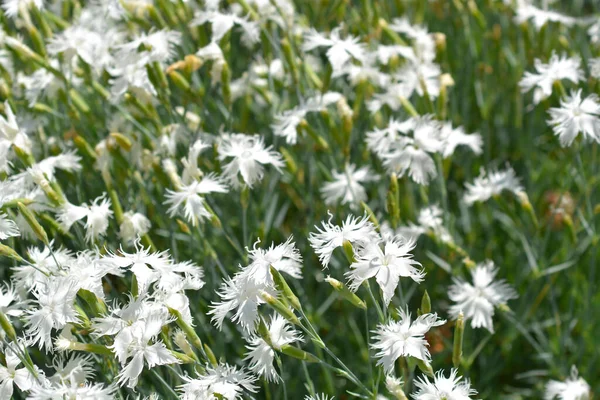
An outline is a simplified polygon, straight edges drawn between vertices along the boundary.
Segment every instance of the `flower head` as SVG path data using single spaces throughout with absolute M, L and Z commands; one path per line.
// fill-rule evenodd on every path
M 600 105 L 598 97 L 594 93 L 582 100 L 582 91 L 580 89 L 576 91 L 572 91 L 570 95 L 560 101 L 560 108 L 552 108 L 548 111 L 551 117 L 548 122 L 553 128 L 554 132 L 559 138 L 560 142 L 563 147 L 571 145 L 579 133 L 583 133 L 584 138 L 592 140 L 600 143 Z
M 310 244 L 318 255 L 323 268 L 327 268 L 329 264 L 333 251 L 337 248 L 342 246 L 346 241 L 357 247 L 362 247 L 371 241 L 378 240 L 379 236 L 376 231 L 375 228 L 366 215 L 362 217 L 357 217 L 352 215 L 348 215 L 341 226 L 333 224 L 331 221 L 334 215 L 330 214 L 330 219 L 326 222 L 322 221 L 322 228 L 316 227 L 317 233 L 311 232 L 309 235 Z
M 412 396 L 415 400 L 468 400 L 472 396 L 477 394 L 477 390 L 472 389 L 468 380 L 463 380 L 456 369 L 451 369 L 449 377 L 445 377 L 443 371 L 438 371 L 435 375 L 432 382 L 428 377 L 420 377 L 414 382 L 417 390 Z
M 577 57 L 569 58 L 566 56 L 559 56 L 553 53 L 548 63 L 544 64 L 541 60 L 535 59 L 535 67 L 536 73 L 526 72 L 525 73 L 519 84 L 523 92 L 527 92 L 534 88 L 533 100 L 536 105 L 542 100 L 548 97 L 552 94 L 553 85 L 555 81 L 560 81 L 565 79 L 570 81 L 576 83 L 583 79 L 583 72 L 580 65 L 582 61 Z
M 242 398 L 242 394 L 246 391 L 253 393 L 257 391 L 257 387 L 253 383 L 258 379 L 242 369 L 226 364 L 220 364 L 215 367 L 208 367 L 205 373 L 195 378 L 187 377 L 182 378 L 187 382 L 180 386 L 181 396 L 181 400 L 207 400 L 212 399 L 218 396 L 226 400 L 234 400 Z
M 10 237 L 20 236 L 19 230 L 15 222 L 7 217 L 8 216 L 0 211 L 0 240 L 4 240 Z
M 454 283 L 449 290 L 449 297 L 455 304 L 451 306 L 449 312 L 455 319 L 462 311 L 467 319 L 471 319 L 471 326 L 474 328 L 484 327 L 493 333 L 493 324 L 492 319 L 495 307 L 517 297 L 517 295 L 513 288 L 506 284 L 504 280 L 494 280 L 498 271 L 491 260 L 486 262 L 478 265 L 471 272 L 473 284 L 468 283 L 460 279 L 454 279 Z
M 464 196 L 464 200 L 466 204 L 471 205 L 476 202 L 480 202 L 486 201 L 492 197 L 499 195 L 505 190 L 509 191 L 517 195 L 525 191 L 514 171 L 509 165 L 505 170 L 496 170 L 486 171 L 481 168 L 480 175 L 471 183 L 467 183 L 466 186 L 467 191 Z
M 561 400 L 587 400 L 591 398 L 591 389 L 588 383 L 584 379 L 579 376 L 577 369 L 573 364 L 570 375 L 564 382 L 552 380 L 546 384 L 544 396 L 544 400 L 552 400 L 556 399 Z
M 249 362 L 249 369 L 256 374 L 270 381 L 277 381 L 279 376 L 273 364 L 275 354 L 273 349 L 278 350 L 285 346 L 302 340 L 301 335 L 292 327 L 288 323 L 281 315 L 275 313 L 267 327 L 269 334 L 270 343 L 267 343 L 262 337 L 253 334 L 248 341 L 249 345 L 247 346 L 248 352 L 246 358 Z
M 311 28 L 306 35 L 303 45 L 303 51 L 310 51 L 319 47 L 327 47 L 327 57 L 332 67 L 334 76 L 338 75 L 343 72 L 343 68 L 353 59 L 363 62 L 366 55 L 364 45 L 359 43 L 359 39 L 351 36 L 342 39 L 340 35 L 340 29 L 339 27 L 331 31 L 330 35 L 324 35 Z
M 374 338 L 375 342 L 371 344 L 372 348 L 377 351 L 376 356 L 378 358 L 377 365 L 382 365 L 387 374 L 393 371 L 395 362 L 400 357 L 413 357 L 426 362 L 430 361 L 430 354 L 427 348 L 428 344 L 425 338 L 425 334 L 433 327 L 442 325 L 447 321 L 438 319 L 437 314 L 424 314 L 418 317 L 415 321 L 411 322 L 411 317 L 408 310 L 398 309 L 399 315 L 399 321 L 390 321 L 384 324 L 380 324 L 375 332 Z
M 377 175 L 373 174 L 368 166 L 358 168 L 353 164 L 347 164 L 342 172 L 333 171 L 333 181 L 323 185 L 321 192 L 327 205 L 335 205 L 338 201 L 344 204 L 348 204 L 355 209 L 360 203 L 367 200 L 367 194 L 362 184 L 373 181 L 378 179 Z
M 380 243 L 376 241 L 370 242 L 355 255 L 357 261 L 350 265 L 350 271 L 346 273 L 350 283 L 349 287 L 355 292 L 364 281 L 374 276 L 383 293 L 383 299 L 386 306 L 389 304 L 398 285 L 400 277 L 409 277 L 413 280 L 418 283 L 422 281 L 425 275 L 417 261 L 413 260 L 412 255 L 410 252 L 415 246 L 415 242 L 411 240 L 407 241 L 400 237 L 394 237 Z
M 279 171 L 284 164 L 279 153 L 273 150 L 271 146 L 265 147 L 264 142 L 262 137 L 258 135 L 232 134 L 227 134 L 222 136 L 219 150 L 219 160 L 224 161 L 227 159 L 231 159 L 224 167 L 223 171 L 224 175 L 228 178 L 232 185 L 239 186 L 242 182 L 251 188 L 257 182 L 261 180 L 264 174 L 264 166 L 270 164 L 272 165 Z

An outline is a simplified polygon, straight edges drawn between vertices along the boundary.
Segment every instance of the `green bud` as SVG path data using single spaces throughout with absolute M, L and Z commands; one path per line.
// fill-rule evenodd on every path
M 289 345 L 285 345 L 279 349 L 280 352 L 294 358 L 305 361 L 311 363 L 317 363 L 321 361 L 318 358 L 312 354 L 302 350 L 294 346 Z
M 16 342 L 17 338 L 16 332 L 12 324 L 9 320 L 7 316 L 2 312 L 0 312 L 0 326 L 5 332 L 8 337 L 11 341 Z
M 131 140 L 124 135 L 120 133 L 116 132 L 112 132 L 109 136 L 113 139 L 114 139 L 117 144 L 125 151 L 128 152 L 131 150 L 132 144 Z
M 204 349 L 201 340 L 193 328 L 188 323 L 183 320 L 181 313 L 177 310 L 170 308 L 168 308 L 170 314 L 176 318 L 176 323 L 179 327 L 185 334 L 187 338 L 193 346 L 200 350 Z
M 74 88 L 69 91 L 69 95 L 75 107 L 81 112 L 85 114 L 87 114 L 90 112 L 90 108 L 86 101 L 81 96 Z
M 420 310 L 421 314 L 426 314 L 431 312 L 431 301 L 427 291 L 426 289 L 422 298 Z
M 429 362 L 418 359 L 416 359 L 416 363 L 420 370 L 427 375 L 431 377 L 434 377 L 434 372 Z
M 454 336 L 453 349 L 453 353 L 452 358 L 454 367 L 458 368 L 461 362 L 462 356 L 462 352 L 464 329 L 464 316 L 462 311 L 458 316 L 455 327 Z
M 261 299 L 264 301 L 287 320 L 295 325 L 300 325 L 300 321 L 293 311 L 291 310 L 279 300 L 263 290 L 260 294 Z
M 294 309 L 301 311 L 302 309 L 301 304 L 297 296 L 293 292 L 287 283 L 285 279 L 281 273 L 271 265 L 270 267 L 270 271 L 274 281 L 277 288 L 284 296 L 287 299 Z
M 396 228 L 399 221 L 400 216 L 399 195 L 398 179 L 395 173 L 390 174 L 390 184 L 389 189 L 387 195 L 387 210 L 390 216 L 392 227 Z
M 19 202 L 17 205 L 21 214 L 25 219 L 33 231 L 40 241 L 47 245 L 49 244 L 49 240 L 46 232 L 42 226 L 39 223 L 33 214 L 23 203 Z
M 343 299 L 349 302 L 355 306 L 364 310 L 366 310 L 367 306 L 365 302 L 361 299 L 354 293 L 347 288 L 343 283 L 329 276 L 325 280 L 340 294 Z
M 344 252 L 345 255 L 349 263 L 351 264 L 355 262 L 354 251 L 352 244 L 348 240 L 344 240 L 342 245 Z
M 203 347 L 206 355 L 209 361 L 213 366 L 214 367 L 218 366 L 218 363 L 216 358 L 213 352 L 210 347 L 206 344 L 204 344 Z
M 79 151 L 84 155 L 94 160 L 98 157 L 95 151 L 87 141 L 81 136 L 77 134 L 73 137 L 73 142 Z
M 232 101 L 231 94 L 231 89 L 230 85 L 231 81 L 231 72 L 228 65 L 225 61 L 221 73 L 221 87 L 223 100 L 226 106 L 230 106 Z
M 15 250 L 1 243 L 0 244 L 0 256 L 4 256 L 15 260 L 21 262 L 25 261 Z
M 176 86 L 185 92 L 191 91 L 190 90 L 190 84 L 186 78 L 183 75 L 176 71 L 170 71 L 168 74 L 170 79 L 175 85 Z
M 269 330 L 263 318 L 261 317 L 258 324 L 257 331 L 259 335 L 265 342 L 271 346 L 272 346 L 272 344 Z

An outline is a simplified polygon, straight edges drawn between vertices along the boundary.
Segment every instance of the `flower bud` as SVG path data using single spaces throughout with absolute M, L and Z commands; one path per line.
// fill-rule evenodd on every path
M 193 328 L 193 327 L 188 324 L 183 318 L 179 311 L 169 307 L 168 309 L 170 314 L 176 318 L 175 322 L 179 327 L 185 334 L 187 338 L 193 346 L 200 350 L 204 349 L 203 348 L 201 340 Z
M 211 348 L 206 344 L 203 345 L 204 351 L 208 360 L 212 365 L 213 367 L 217 367 L 218 366 L 218 362 Z
M 4 331 L 8 337 L 11 341 L 15 342 L 17 341 L 17 337 L 16 332 L 12 324 L 6 315 L 2 312 L 0 312 L 0 326 Z
M 335 279 L 328 275 L 325 279 L 342 297 L 344 299 L 349 302 L 355 306 L 364 310 L 366 310 L 367 306 L 365 302 L 361 299 L 354 293 L 347 288 L 343 283 Z
M 455 327 L 453 347 L 453 351 L 452 358 L 454 367 L 458 368 L 461 362 L 462 356 L 462 352 L 464 329 L 464 313 L 460 312 L 457 319 Z
M 4 256 L 10 258 L 20 262 L 24 262 L 25 260 L 13 249 L 1 243 L 0 244 L 0 256 Z
M 301 304 L 297 296 L 293 292 L 287 283 L 285 279 L 281 273 L 275 268 L 271 264 L 270 271 L 274 281 L 276 288 L 282 293 L 285 298 L 291 305 L 295 309 L 299 311 L 302 310 Z
M 120 133 L 116 132 L 112 132 L 109 136 L 125 151 L 128 152 L 131 150 L 132 144 L 131 140 L 124 135 Z
M 300 325 L 300 322 L 297 316 L 285 305 L 279 300 L 270 294 L 265 291 L 261 291 L 260 294 L 261 299 L 264 301 L 276 311 L 286 319 L 290 322 L 296 325 Z
M 419 359 L 415 359 L 417 365 L 422 372 L 427 375 L 431 377 L 434 377 L 434 372 L 431 365 L 428 361 L 421 360 Z
M 47 234 L 43 227 L 41 226 L 33 214 L 23 203 L 19 202 L 17 205 L 21 214 L 25 219 L 39 240 L 43 242 L 44 244 L 49 245 L 49 242 Z
M 229 67 L 227 63 L 223 62 L 221 73 L 221 86 L 223 101 L 226 106 L 230 106 L 232 101 L 231 86 L 230 88 L 231 78 L 231 72 Z
M 181 74 L 179 72 L 175 71 L 172 71 L 168 72 L 169 77 L 174 84 L 183 91 L 186 92 L 190 91 L 191 86 L 187 79 Z
M 186 338 L 186 336 L 182 329 L 178 329 L 174 332 L 173 337 L 173 342 L 188 356 L 192 358 L 196 358 L 196 356 L 190 344 Z
M 431 300 L 428 294 L 427 290 L 426 289 L 422 298 L 420 312 L 421 315 L 430 313 L 431 311 Z
M 318 358 L 312 354 L 291 345 L 285 345 L 279 349 L 280 352 L 287 355 L 297 359 L 305 361 L 309 363 L 316 363 L 320 362 L 319 358 Z
M 342 247 L 345 255 L 349 263 L 351 264 L 355 262 L 354 251 L 352 244 L 352 243 L 347 240 L 343 240 Z

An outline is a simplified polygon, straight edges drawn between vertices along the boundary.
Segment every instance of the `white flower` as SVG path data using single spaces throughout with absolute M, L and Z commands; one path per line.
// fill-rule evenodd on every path
M 292 327 L 287 322 L 280 314 L 274 314 L 271 319 L 271 323 L 267 325 L 270 339 L 270 345 L 263 339 L 257 335 L 253 335 L 248 339 L 249 344 L 247 348 L 249 351 L 245 359 L 249 361 L 249 369 L 257 375 L 265 378 L 269 381 L 277 381 L 279 376 L 273 364 L 275 355 L 274 350 L 279 350 L 284 346 L 303 340 L 300 334 Z
M 183 184 L 189 184 L 193 182 L 201 179 L 203 173 L 198 166 L 198 158 L 200 154 L 212 146 L 206 143 L 201 140 L 197 140 L 190 148 L 187 158 L 184 158 L 181 160 L 184 167 L 182 174 L 182 180 Z M 173 149 L 172 152 L 175 153 L 176 141 L 173 145 Z M 173 133 L 174 138 L 176 138 L 176 132 Z
M 51 335 L 52 329 L 62 329 L 67 323 L 79 321 L 74 306 L 75 298 L 79 287 L 75 281 L 68 277 L 50 277 L 44 285 L 39 286 L 32 291 L 35 298 L 34 302 L 38 307 L 32 310 L 27 310 L 27 334 L 30 338 L 32 344 L 38 344 L 41 350 L 44 348 L 51 349 L 52 345 Z
M 353 164 L 346 164 L 342 172 L 332 171 L 334 181 L 324 184 L 320 191 L 327 205 L 334 205 L 339 202 L 343 204 L 349 204 L 352 208 L 356 208 L 362 202 L 367 201 L 367 194 L 362 184 L 369 182 L 376 181 L 379 177 L 373 173 L 368 166 L 358 168 Z
M 111 58 L 104 37 L 100 34 L 90 30 L 83 26 L 79 25 L 74 25 L 68 27 L 63 31 L 53 36 L 50 40 L 47 47 L 49 53 L 53 55 L 63 54 L 67 62 L 70 62 L 73 57 L 77 55 L 86 63 L 99 70 L 110 62 Z
M 126 330 L 112 346 L 123 368 L 120 372 L 118 378 L 118 382 L 121 386 L 125 384 L 131 388 L 135 388 L 138 378 L 142 371 L 145 362 L 150 369 L 157 365 L 174 364 L 180 361 L 171 353 L 161 341 L 155 339 L 161 333 L 161 328 L 169 322 L 163 315 L 157 314 L 153 314 L 147 320 L 135 322 L 131 329 Z
M 430 34 L 424 26 L 411 24 L 408 19 L 404 17 L 405 18 L 395 18 L 389 26 L 392 30 L 405 35 L 411 39 L 413 46 L 415 61 L 432 62 L 435 58 L 435 42 L 432 34 Z M 411 53 L 407 53 L 406 56 L 410 60 Z
M 138 97 L 142 103 L 151 101 L 152 96 L 158 95 L 148 75 L 146 67 L 148 60 L 147 56 L 142 53 L 135 53 L 126 60 L 117 60 L 117 65 L 107 71 L 114 77 L 109 80 L 111 87 L 111 93 L 114 97 L 113 101 L 117 100 L 129 90 L 134 95 Z
M 68 202 L 61 206 L 57 218 L 65 230 L 69 230 L 74 223 L 86 217 L 86 240 L 92 242 L 102 236 L 105 235 L 108 227 L 109 221 L 113 213 L 110 209 L 110 200 L 103 195 L 94 200 L 90 206 L 83 204 L 80 206 L 76 206 Z
M 219 42 L 227 32 L 228 32 L 236 25 L 240 27 L 242 31 L 242 43 L 248 47 L 260 41 L 260 30 L 258 24 L 244 17 L 240 17 L 234 14 L 226 14 L 214 9 L 208 9 L 208 10 L 196 12 L 194 17 L 190 24 L 191 27 L 202 25 L 208 22 L 211 22 L 211 29 L 212 33 L 211 38 L 212 42 Z
M 333 400 L 334 398 L 333 396 L 331 397 L 323 393 L 318 393 L 313 396 L 307 395 L 305 396 L 304 400 Z
M 377 365 L 382 365 L 387 375 L 393 371 L 395 362 L 399 357 L 413 357 L 426 362 L 430 362 L 430 354 L 427 348 L 428 344 L 425 338 L 425 334 L 433 327 L 442 325 L 447 321 L 438 319 L 437 314 L 424 314 L 418 317 L 415 321 L 411 323 L 411 317 L 408 310 L 398 309 L 400 321 L 390 321 L 384 324 L 380 324 L 375 332 L 374 341 L 376 342 L 371 344 L 371 348 L 378 351 L 375 357 L 379 358 Z
M 341 40 L 340 33 L 341 28 L 338 27 L 331 31 L 328 37 L 318 32 L 312 27 L 305 36 L 304 42 L 302 46 L 303 51 L 310 51 L 319 47 L 328 47 L 326 55 L 332 67 L 333 75 L 336 76 L 343 72 L 343 68 L 354 58 L 362 63 L 366 58 L 366 54 L 364 45 L 360 43 L 358 38 L 350 36 Z
M 378 240 L 379 236 L 376 231 L 375 228 L 366 215 L 362 217 L 356 217 L 352 215 L 348 215 L 341 226 L 330 223 L 333 216 L 330 212 L 330 219 L 326 222 L 322 221 L 322 228 L 315 226 L 317 233 L 311 232 L 309 235 L 310 244 L 318 255 L 323 268 L 327 268 L 333 252 L 337 248 L 342 246 L 346 241 L 357 247 L 361 247 L 372 241 Z
M 252 188 L 253 185 L 261 180 L 264 174 L 264 166 L 268 164 L 273 165 L 279 172 L 284 165 L 280 154 L 273 150 L 271 146 L 265 147 L 264 142 L 262 137 L 258 135 L 237 134 L 226 134 L 221 137 L 218 160 L 224 161 L 229 158 L 233 158 L 224 166 L 223 173 L 230 180 L 231 184 L 238 187 L 243 183 Z
M 309 98 L 301 105 L 289 110 L 275 116 L 275 121 L 271 126 L 275 135 L 285 137 L 287 144 L 293 145 L 297 143 L 297 138 L 298 134 L 297 130 L 298 126 L 304 119 L 309 112 L 317 112 L 325 110 L 328 106 L 339 101 L 343 96 L 337 92 L 326 92 L 326 93 L 314 96 Z
M 591 388 L 585 380 L 579 376 L 577 369 L 573 364 L 571 371 L 571 375 L 563 382 L 551 380 L 546 385 L 544 396 L 544 400 L 552 400 L 556 399 L 561 400 L 586 400 L 591 399 Z
M 443 371 L 438 371 L 432 381 L 427 377 L 421 377 L 415 380 L 415 384 L 417 391 L 411 395 L 416 400 L 467 400 L 478 393 L 476 390 L 472 389 L 468 380 L 463 380 L 456 369 L 452 369 L 448 378 L 444 376 Z
M 96 383 L 88 382 L 88 379 L 92 379 L 94 375 L 94 368 L 90 356 L 73 356 L 68 359 L 59 356 L 52 359 L 52 365 L 56 370 L 55 374 L 48 378 L 43 377 L 33 385 L 29 392 L 28 400 L 35 400 L 73 399 L 90 400 L 113 400 L 117 388 L 114 384 L 106 386 L 101 383 Z
M 18 290 L 32 291 L 33 289 L 42 288 L 46 286 L 48 275 L 60 275 L 61 265 L 69 265 L 74 261 L 74 257 L 69 251 L 62 248 L 54 248 L 52 240 L 48 246 L 43 246 L 42 250 L 35 247 L 31 247 L 27 249 L 28 256 L 31 262 L 14 267 L 13 279 Z M 52 253 L 49 251 L 52 247 Z
M 2 116 L 0 116 L 0 142 L 5 142 L 16 146 L 28 152 L 31 152 L 31 142 L 25 131 L 20 128 L 18 124 L 15 116 L 9 104 L 6 100 L 3 107 L 6 114 L 6 119 Z
M 212 61 L 212 66 L 210 74 L 213 85 L 221 81 L 221 75 L 223 68 L 225 64 L 225 59 L 222 50 L 219 45 L 219 44 L 215 42 L 211 42 L 206 46 L 198 50 L 196 54 L 200 59 L 204 60 L 208 60 Z
M 576 23 L 576 19 L 572 17 L 564 15 L 554 11 L 540 9 L 530 4 L 521 4 L 516 8 L 515 22 L 519 24 L 532 20 L 535 27 L 538 31 L 549 22 L 555 22 L 560 23 L 566 26 L 570 26 Z
M 17 292 L 13 286 L 9 284 L 4 285 L 0 286 L 0 311 L 7 316 L 12 317 L 20 317 L 25 311 L 28 306 L 29 301 L 21 299 Z
M 450 307 L 449 312 L 455 319 L 462 311 L 466 319 L 471 319 L 471 326 L 474 328 L 484 327 L 491 332 L 494 332 L 492 318 L 494 314 L 494 307 L 506 303 L 507 301 L 518 297 L 513 288 L 506 284 L 504 280 L 494 280 L 498 271 L 494 266 L 493 262 L 489 260 L 481 264 L 478 264 L 471 272 L 473 283 L 472 285 L 458 278 L 453 279 L 453 284 L 449 289 L 449 296 L 452 301 L 456 303 Z
M 150 220 L 144 215 L 140 213 L 136 213 L 129 211 L 123 214 L 123 221 L 120 226 L 120 231 L 119 236 L 123 239 L 128 243 L 132 243 L 135 239 L 146 234 L 149 230 L 151 226 Z
M 4 399 L 12 399 L 14 387 L 16 384 L 21 391 L 29 391 L 35 383 L 36 379 L 27 368 L 23 367 L 17 370 L 17 368 L 21 362 L 20 358 L 13 351 L 9 346 L 5 351 L 6 366 L 0 364 L 0 397 Z
M 15 237 L 20 235 L 19 229 L 14 221 L 8 218 L 6 214 L 0 212 L 0 240 L 4 240 L 10 237 Z
M 589 64 L 588 64 L 590 72 L 591 77 L 595 78 L 596 79 L 600 79 L 600 57 L 596 58 L 593 58 L 589 60 Z M 599 26 L 600 28 L 600 23 Z
M 441 137 L 444 143 L 442 154 L 444 158 L 450 157 L 454 152 L 457 146 L 462 145 L 469 147 L 475 154 L 480 155 L 482 152 L 482 138 L 478 133 L 466 134 L 463 127 L 453 128 L 451 122 L 447 122 L 442 125 L 441 132 Z
M 441 153 L 444 147 L 444 142 L 441 136 L 441 125 L 430 116 L 422 116 L 409 119 L 406 124 L 396 126 L 396 129 L 404 135 L 398 135 L 395 140 L 391 143 L 391 148 L 386 152 L 382 156 L 384 164 L 390 173 L 397 173 L 399 177 L 407 174 L 415 182 L 419 184 L 428 184 L 431 179 L 437 175 L 436 167 L 431 155 L 435 153 Z
M 249 253 L 250 264 L 245 268 L 243 273 L 250 279 L 260 283 L 269 284 L 273 283 L 270 271 L 271 266 L 277 270 L 297 279 L 301 278 L 302 257 L 293 240 L 293 236 L 290 236 L 285 242 L 276 246 L 272 243 L 268 249 L 262 249 L 256 247 L 251 250 L 247 249 Z M 257 240 L 256 246 L 259 242 Z
M 30 75 L 25 75 L 20 70 L 17 74 L 17 83 L 25 88 L 25 96 L 29 103 L 29 107 L 33 107 L 34 105 L 43 94 L 47 96 L 54 96 L 62 84 L 57 78 L 57 77 L 45 69 L 41 68 L 36 70 Z M 49 64 L 53 67 L 58 67 L 58 63 L 54 60 L 50 60 Z M 73 81 L 77 81 L 75 77 Z
M 150 249 L 146 249 L 140 246 L 138 242 L 134 242 L 136 252 L 128 253 L 121 249 L 119 256 L 115 254 L 110 254 L 104 258 L 105 262 L 114 264 L 118 268 L 128 268 L 136 277 L 139 294 L 145 294 L 152 283 L 157 282 L 159 288 L 164 289 L 178 287 L 185 290 L 185 285 L 193 281 L 202 286 L 201 282 L 195 282 L 202 277 L 202 270 L 189 263 L 174 263 L 167 252 L 157 252 L 151 253 Z
M 541 60 L 536 59 L 534 64 L 536 73 L 526 72 L 525 73 L 519 84 L 521 88 L 522 92 L 527 92 L 534 88 L 533 101 L 537 104 L 552 94 L 553 86 L 554 82 L 566 79 L 574 83 L 577 83 L 582 80 L 584 76 L 580 66 L 581 62 L 580 58 L 576 56 L 569 59 L 566 55 L 560 57 L 553 53 L 548 63 L 544 64 Z
M 208 367 L 205 373 L 194 379 L 186 376 L 181 377 L 187 382 L 178 388 L 182 392 L 181 397 L 182 400 L 210 400 L 218 396 L 226 400 L 231 400 L 242 399 L 242 394 L 246 391 L 253 393 L 258 389 L 254 384 L 257 378 L 243 370 L 238 370 L 236 367 L 225 364 L 221 364 L 215 367 Z
M 34 385 L 30 390 L 27 400 L 46 400 L 63 399 L 108 400 L 114 400 L 117 387 L 112 385 L 106 386 L 101 383 L 97 383 L 87 382 L 78 384 L 74 383 L 64 383 L 62 382 L 50 383 L 49 380 L 47 385 Z
M 209 174 L 198 181 L 194 181 L 188 185 L 181 186 L 177 191 L 167 190 L 166 199 L 165 204 L 169 205 L 168 213 L 171 217 L 175 216 L 181 208 L 186 218 L 193 226 L 197 226 L 199 221 L 202 219 L 211 217 L 211 213 L 207 209 L 204 197 L 200 196 L 212 193 L 223 193 L 227 192 L 227 188 L 223 183 L 220 178 L 213 174 Z
M 501 171 L 495 170 L 486 171 L 482 168 L 479 176 L 475 179 L 473 183 L 468 183 L 465 185 L 467 190 L 463 198 L 466 204 L 471 205 L 476 202 L 482 202 L 486 201 L 492 197 L 499 195 L 505 190 L 509 191 L 518 196 L 525 191 L 514 171 L 509 165 L 505 170 Z
M 399 282 L 400 277 L 409 277 L 418 283 L 422 281 L 425 275 L 421 268 L 421 264 L 412 259 L 410 252 L 415 246 L 415 241 L 406 241 L 403 238 L 397 237 L 383 241 L 383 248 L 378 241 L 370 242 L 355 255 L 357 261 L 350 265 L 350 270 L 345 274 L 349 280 L 349 286 L 351 290 L 356 291 L 364 281 L 374 276 L 383 293 L 383 299 L 386 306 L 389 304 Z
M 142 59 L 145 63 L 156 62 L 163 63 L 175 58 L 177 54 L 176 47 L 181 43 L 181 33 L 177 31 L 161 30 L 149 34 L 143 33 L 133 41 L 117 46 L 116 58 L 125 63 L 129 60 L 135 61 Z M 142 48 L 141 54 L 137 51 Z
M 593 43 L 599 43 L 600 41 L 600 21 L 598 21 L 593 24 L 590 27 L 587 32 L 590 37 L 590 41 Z
M 38 9 L 43 9 L 44 5 L 44 0 L 4 0 L 2 6 L 5 11 L 6 16 L 13 19 L 19 15 L 21 8 L 29 9 L 32 6 Z
M 208 313 L 212 315 L 212 321 L 220 330 L 227 314 L 231 311 L 235 310 L 232 321 L 238 323 L 248 332 L 253 332 L 259 316 L 257 307 L 264 302 L 260 296 L 263 291 L 271 295 L 276 295 L 277 291 L 270 270 L 271 266 L 279 271 L 284 272 L 290 276 L 296 278 L 301 278 L 301 256 L 290 236 L 286 242 L 277 246 L 272 244 L 269 249 L 257 249 L 249 250 L 251 262 L 248 266 L 244 267 L 231 278 L 226 278 L 218 293 L 222 301 L 213 303 L 212 308 Z
M 432 235 L 437 239 L 445 243 L 453 243 L 453 238 L 445 227 L 442 216 L 444 211 L 439 206 L 435 205 L 431 205 L 420 210 L 417 220 L 417 225 L 411 222 L 406 226 L 400 226 L 396 231 L 396 233 L 408 239 L 417 240 L 419 236 L 425 234 Z M 391 232 L 392 236 L 395 233 Z
M 563 147 L 571 145 L 579 133 L 583 133 L 584 138 L 592 140 L 600 143 L 600 105 L 598 97 L 594 93 L 582 100 L 582 90 L 571 91 L 571 95 L 560 101 L 560 108 L 552 108 L 548 111 L 551 117 L 548 122 L 553 128 L 554 132 L 559 138 L 560 142 Z

